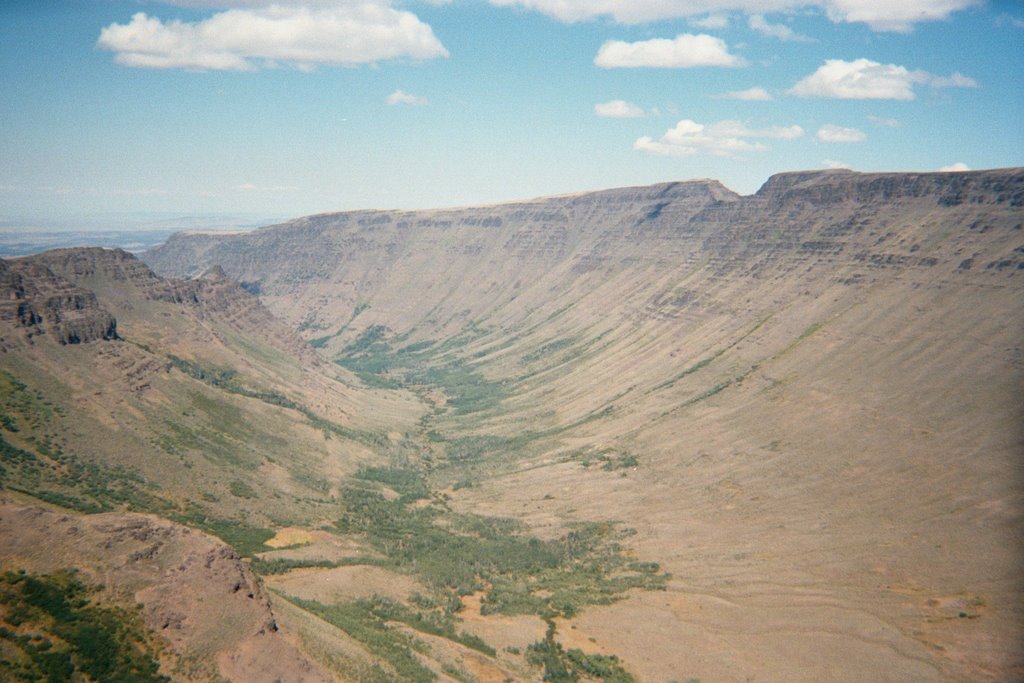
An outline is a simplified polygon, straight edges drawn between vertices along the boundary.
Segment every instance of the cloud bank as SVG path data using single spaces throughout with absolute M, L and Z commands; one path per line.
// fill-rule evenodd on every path
M 410 12 L 396 10 L 384 5 L 369 3 L 307 7 L 288 4 L 230 9 L 199 22 L 165 21 L 141 12 L 134 15 L 128 24 L 112 24 L 101 31 L 97 44 L 102 49 L 114 52 L 117 63 L 131 67 L 245 71 L 283 63 L 302 69 L 311 69 L 318 65 L 353 66 L 401 58 L 424 60 L 449 55 L 431 29 Z

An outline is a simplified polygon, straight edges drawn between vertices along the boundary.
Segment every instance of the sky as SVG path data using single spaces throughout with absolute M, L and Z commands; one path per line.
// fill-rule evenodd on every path
M 108 219 L 147 221 L 169 216 L 286 218 L 328 211 L 477 205 L 563 193 L 712 177 L 747 195 L 776 172 L 835 167 L 866 171 L 953 171 L 1024 165 L 1024 2 L 1010 0 L 266 0 L 3 0 L 0 4 L 0 226 L 101 225 Z

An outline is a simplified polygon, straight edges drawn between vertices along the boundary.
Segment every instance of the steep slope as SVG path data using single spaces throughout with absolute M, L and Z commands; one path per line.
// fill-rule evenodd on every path
M 0 495 L 0 539 L 5 567 L 45 575 L 75 569 L 75 578 L 96 590 L 101 604 L 140 606 L 143 624 L 161 638 L 163 670 L 177 680 L 204 681 L 224 677 L 234 680 L 263 681 L 281 680 L 326 682 L 336 680 L 300 651 L 294 636 L 281 631 L 263 586 L 233 550 L 208 535 L 146 515 L 114 512 L 94 515 L 72 515 L 13 496 Z
M 219 265 L 327 354 L 374 386 L 418 392 L 427 412 L 409 438 L 419 443 L 415 462 L 458 511 L 517 517 L 538 534 L 556 537 L 575 521 L 608 519 L 636 528 L 632 549 L 672 573 L 666 593 L 641 593 L 609 607 L 591 607 L 556 630 L 566 647 L 620 654 L 641 680 L 770 678 L 774 680 L 948 680 L 1013 678 L 1024 671 L 1021 472 L 1024 304 L 1024 168 L 954 174 L 861 174 L 845 171 L 775 175 L 756 195 L 741 198 L 711 181 L 681 183 L 465 209 L 321 215 L 237 236 L 181 234 L 144 256 L 156 271 L 185 277 Z M 492 638 L 512 638 L 491 623 Z

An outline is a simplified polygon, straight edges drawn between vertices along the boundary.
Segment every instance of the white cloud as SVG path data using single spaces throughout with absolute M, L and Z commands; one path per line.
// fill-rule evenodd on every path
M 826 159 L 821 162 L 826 168 L 833 169 L 852 169 L 849 165 L 844 162 L 830 159 Z
M 798 126 L 752 129 L 738 121 L 727 120 L 708 125 L 704 125 L 688 119 L 678 121 L 676 126 L 670 129 L 658 140 L 646 136 L 638 139 L 633 146 L 634 150 L 660 156 L 685 157 L 704 152 L 717 156 L 731 157 L 744 152 L 760 152 L 768 150 L 768 145 L 750 138 L 794 139 L 803 135 L 803 130 Z
M 762 87 L 753 87 L 748 89 L 737 91 L 731 91 L 715 97 L 720 99 L 729 99 L 745 101 L 772 101 L 773 97 Z
M 644 117 L 645 113 L 643 109 L 637 105 L 623 100 L 613 100 L 608 102 L 596 104 L 594 110 L 597 116 L 608 118 L 637 118 Z
M 922 83 L 934 87 L 973 87 L 977 85 L 974 80 L 957 72 L 948 77 L 939 77 L 924 71 L 912 71 L 903 66 L 892 64 L 883 64 L 862 58 L 849 62 L 839 59 L 829 59 L 813 73 L 802 79 L 792 87 L 788 93 L 804 97 L 818 97 L 844 99 L 880 99 L 911 100 L 915 99 L 914 86 Z
M 202 70 L 249 70 L 282 62 L 306 70 L 320 64 L 352 66 L 399 58 L 427 59 L 449 55 L 429 26 L 423 23 L 413 14 L 370 2 L 360 4 L 339 4 L 313 8 L 286 5 L 226 10 L 199 22 L 166 21 L 137 12 L 128 24 L 112 24 L 101 31 L 97 46 L 116 53 L 116 61 L 124 66 L 157 68 L 178 68 Z
M 865 23 L 875 31 L 909 32 L 915 23 L 945 19 L 955 12 L 981 4 L 982 0 L 824 0 L 821 4 L 832 21 L 857 22 Z
M 666 39 L 654 39 L 631 43 L 613 40 L 605 42 L 600 48 L 594 60 L 595 65 L 604 68 L 650 67 L 657 68 L 683 68 L 709 66 L 732 67 L 745 65 L 743 59 L 729 53 L 727 44 L 721 39 L 705 34 L 680 34 L 674 40 Z
M 777 38 L 781 40 L 795 42 L 812 42 L 813 39 L 795 32 L 789 27 L 784 24 L 770 24 L 761 14 L 753 14 L 748 17 L 748 24 L 751 29 L 767 36 Z
M 881 117 L 873 115 L 868 115 L 867 119 L 872 122 L 881 127 L 894 128 L 902 127 L 902 123 L 898 120 L 894 118 Z
M 636 24 L 663 20 L 716 15 L 731 11 L 758 14 L 815 7 L 836 22 L 862 22 L 877 31 L 910 31 L 915 23 L 945 19 L 955 12 L 980 4 L 984 0 L 490 0 L 491 4 L 498 6 L 514 6 L 535 10 L 563 22 L 575 22 L 607 17 L 624 24 Z M 722 28 L 713 24 L 704 28 Z
M 969 171 L 970 169 L 965 163 L 961 162 L 957 162 L 950 165 L 944 166 L 938 169 L 941 172 L 960 172 Z
M 387 96 L 386 103 L 393 106 L 403 104 L 418 106 L 427 105 L 429 102 L 427 98 L 410 94 L 398 89 Z
M 865 140 L 867 136 L 863 131 L 855 128 L 843 127 L 832 124 L 825 124 L 816 132 L 816 139 L 821 142 L 830 143 L 846 143 L 859 142 Z
M 691 19 L 689 23 L 700 28 L 707 30 L 721 30 L 727 28 L 730 22 L 729 15 L 722 13 L 714 13 L 702 18 L 695 19 Z

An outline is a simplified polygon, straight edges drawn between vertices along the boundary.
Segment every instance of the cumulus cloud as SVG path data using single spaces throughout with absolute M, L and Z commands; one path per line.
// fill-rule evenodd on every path
M 425 97 L 417 96 L 398 89 L 387 96 L 386 103 L 392 106 L 404 104 L 408 105 L 421 106 L 430 103 Z
M 681 157 L 691 156 L 701 152 L 707 153 L 717 156 L 734 156 L 741 153 L 766 151 L 769 147 L 757 138 L 790 140 L 802 136 L 804 131 L 798 126 L 753 129 L 738 121 L 727 120 L 708 125 L 704 125 L 685 118 L 672 127 L 658 141 L 646 136 L 638 139 L 633 146 L 634 150 L 660 156 Z
M 945 19 L 955 12 L 979 4 L 984 0 L 627 0 L 490 0 L 491 4 L 498 6 L 515 6 L 534 10 L 564 22 L 576 22 L 606 17 L 623 24 L 636 24 L 664 20 L 717 15 L 731 11 L 758 14 L 812 7 L 824 12 L 835 22 L 863 22 L 874 30 L 907 32 L 918 22 Z
M 813 73 L 800 80 L 788 92 L 803 97 L 816 97 L 846 99 L 880 99 L 911 100 L 915 98 L 914 85 L 925 84 L 934 87 L 977 87 L 974 80 L 959 73 L 946 77 L 939 77 L 924 71 L 912 71 L 903 66 L 892 64 L 882 64 L 864 58 L 849 62 L 839 59 L 829 59 Z
M 384 5 L 368 2 L 360 4 L 336 4 L 308 7 L 287 4 L 229 9 L 197 22 L 165 21 L 139 12 L 126 24 L 112 24 L 101 31 L 97 46 L 116 53 L 116 61 L 125 66 L 155 68 L 179 68 L 201 70 L 249 70 L 281 63 L 308 70 L 318 65 L 352 66 L 399 58 L 426 59 L 447 56 L 447 52 L 430 27 L 410 12 L 396 10 Z
M 833 169 L 844 169 L 848 170 L 852 168 L 844 162 L 830 159 L 826 159 L 821 162 L 826 168 Z
M 745 101 L 772 101 L 773 97 L 762 87 L 753 87 L 748 89 L 737 91 L 731 91 L 715 97 L 720 99 L 729 99 Z
M 745 65 L 743 59 L 728 52 L 728 47 L 723 40 L 706 34 L 680 34 L 674 40 L 666 39 L 654 39 L 632 43 L 614 40 L 607 41 L 600 48 L 594 60 L 595 65 L 604 68 L 621 68 L 640 67 L 663 68 L 685 68 L 707 66 L 732 67 Z
M 784 24 L 773 24 L 768 22 L 763 15 L 757 14 L 753 14 L 748 17 L 748 24 L 751 29 L 764 35 L 786 41 L 797 42 L 812 42 L 813 39 L 795 32 L 789 27 Z
M 981 4 L 982 0 L 825 0 L 821 3 L 830 19 L 837 22 L 857 22 L 866 24 L 875 31 L 909 32 L 915 23 L 945 19 L 957 11 Z
M 819 128 L 816 134 L 816 139 L 821 142 L 830 143 L 850 143 L 863 141 L 867 137 L 865 133 L 859 129 L 847 127 L 843 127 L 832 124 L 825 124 Z
M 637 105 L 623 100 L 613 100 L 608 102 L 596 104 L 594 110 L 597 116 L 608 118 L 637 118 L 644 117 L 645 113 L 643 109 Z
M 970 169 L 965 163 L 961 162 L 957 162 L 950 165 L 944 166 L 938 169 L 941 172 L 960 172 L 969 171 Z

